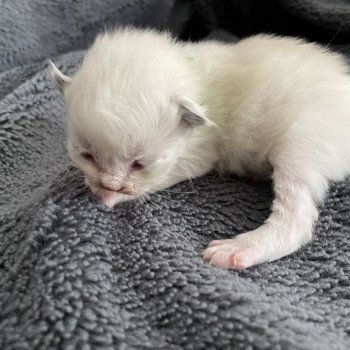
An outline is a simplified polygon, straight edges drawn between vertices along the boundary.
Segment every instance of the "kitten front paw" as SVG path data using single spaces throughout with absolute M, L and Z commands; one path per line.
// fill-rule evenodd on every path
M 217 267 L 229 269 L 231 268 L 239 270 L 243 269 L 262 262 L 258 257 L 257 248 L 253 246 L 244 240 L 237 238 L 226 240 L 220 240 L 212 241 L 208 246 L 203 253 L 203 259 L 207 261 L 212 265 Z
M 243 269 L 255 265 L 268 261 L 272 261 L 293 253 L 304 244 L 308 242 L 311 238 L 311 230 L 296 231 L 292 228 L 281 225 L 277 227 L 268 223 L 266 223 L 257 229 L 246 233 L 241 234 L 232 239 L 212 241 L 203 253 L 203 259 L 207 261 L 212 265 L 223 268 Z

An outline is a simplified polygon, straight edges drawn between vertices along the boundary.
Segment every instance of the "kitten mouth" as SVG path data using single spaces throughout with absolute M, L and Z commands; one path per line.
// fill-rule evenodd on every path
M 86 183 L 92 192 L 94 194 L 100 199 L 103 204 L 110 208 L 112 208 L 119 202 L 127 201 L 137 197 L 137 194 L 133 191 L 129 191 L 131 190 L 127 188 L 123 188 L 118 191 L 116 191 L 113 189 L 108 187 L 104 187 L 93 183 L 90 181 L 86 179 Z
M 103 192 L 115 194 L 131 195 L 135 195 L 135 193 L 126 189 L 115 190 L 111 188 L 105 187 L 100 187 L 99 190 L 99 192 Z

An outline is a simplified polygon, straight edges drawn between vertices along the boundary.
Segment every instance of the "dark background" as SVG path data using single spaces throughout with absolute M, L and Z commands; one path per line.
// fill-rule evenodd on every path
M 188 19 L 181 33 L 182 38 L 201 39 L 217 28 L 226 30 L 235 35 L 242 37 L 262 32 L 277 33 L 283 35 L 301 36 L 311 40 L 326 43 L 348 44 L 350 29 L 350 1 L 344 0 L 249 0 L 224 0 L 220 1 L 210 0 L 203 0 L 187 1 L 177 1 L 177 7 L 189 5 Z

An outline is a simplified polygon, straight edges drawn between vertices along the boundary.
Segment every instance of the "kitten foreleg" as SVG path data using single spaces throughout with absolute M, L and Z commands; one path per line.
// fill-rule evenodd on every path
M 272 213 L 262 226 L 255 230 L 239 235 L 232 239 L 212 241 L 203 254 L 203 258 L 212 264 L 219 267 L 228 268 L 241 269 L 267 261 L 272 261 L 290 254 L 312 239 L 312 235 L 313 224 L 317 216 L 317 210 L 314 197 L 320 197 L 325 190 L 326 186 L 325 180 L 320 175 L 317 182 L 310 184 L 306 180 L 307 176 L 303 177 L 305 173 L 296 171 L 290 167 L 275 167 L 273 176 L 275 197 L 272 208 Z M 313 180 L 318 178 L 316 175 Z

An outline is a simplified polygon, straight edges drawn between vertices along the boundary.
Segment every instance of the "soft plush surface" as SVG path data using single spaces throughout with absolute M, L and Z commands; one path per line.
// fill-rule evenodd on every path
M 271 183 L 253 183 L 233 177 L 222 177 L 212 174 L 192 182 L 185 182 L 153 196 L 149 200 L 124 203 L 111 210 L 98 203 L 83 186 L 79 172 L 71 167 L 65 148 L 65 112 L 63 99 L 50 79 L 45 59 L 49 56 L 67 73 L 73 73 L 83 56 L 83 49 L 99 29 L 122 22 L 166 26 L 184 37 L 188 37 L 196 26 L 193 36 L 204 36 L 212 32 L 212 36 L 229 39 L 227 31 L 242 35 L 229 20 L 254 11 L 257 1 L 248 1 L 245 11 L 241 1 L 223 1 L 227 9 L 205 14 L 204 8 L 210 11 L 213 1 L 178 2 L 170 1 L 78 1 L 30 0 L 19 2 L 0 1 L 0 243 L 0 346 L 1 350 L 18 349 L 324 349 L 350 349 L 350 181 L 332 185 L 328 198 L 322 207 L 313 242 L 289 257 L 240 272 L 213 268 L 201 260 L 201 251 L 211 239 L 232 237 L 238 233 L 257 227 L 268 216 L 272 198 Z M 339 28 L 337 20 L 348 21 L 339 31 L 335 39 L 338 45 L 346 45 L 350 12 L 346 1 L 335 1 L 331 8 L 328 1 L 295 1 L 293 6 L 282 1 L 271 1 L 276 11 L 281 8 L 289 19 L 303 20 L 305 33 L 312 35 L 315 23 L 331 38 Z M 267 30 L 261 21 L 258 30 Z

